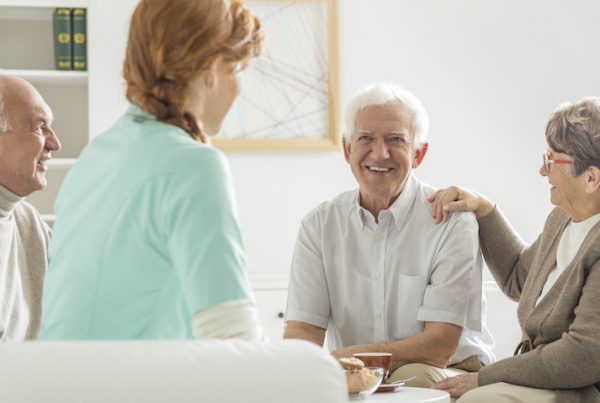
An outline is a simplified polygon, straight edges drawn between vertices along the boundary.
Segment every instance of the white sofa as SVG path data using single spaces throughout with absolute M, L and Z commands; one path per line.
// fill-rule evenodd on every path
M 272 343 L 237 341 L 95 341 L 91 342 L 32 342 L 0 344 L 0 396 L 4 403 L 162 403 L 195 402 L 218 403 L 273 403 L 277 402 L 296 403 L 335 403 L 348 401 L 345 377 L 339 365 L 330 355 L 309 343 L 301 341 L 287 341 Z
M 515 349 L 521 339 L 521 333 L 516 312 L 517 308 L 517 303 L 505 296 L 494 281 L 484 282 L 484 288 L 486 299 L 486 324 L 488 329 L 494 338 L 495 342 L 494 352 L 497 360 L 512 356 Z

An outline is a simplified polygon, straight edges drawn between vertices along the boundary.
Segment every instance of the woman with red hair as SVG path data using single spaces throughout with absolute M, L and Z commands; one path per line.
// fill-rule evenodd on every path
M 132 17 L 124 66 L 126 94 L 131 106 L 112 128 L 96 137 L 84 150 L 62 185 L 56 204 L 56 221 L 50 254 L 51 260 L 44 297 L 45 325 L 43 339 L 105 339 L 224 338 L 235 337 L 258 339 L 263 337 L 246 276 L 244 250 L 238 224 L 230 172 L 224 155 L 209 145 L 209 136 L 218 133 L 223 120 L 240 91 L 240 74 L 260 51 L 262 43 L 261 25 L 240 0 L 141 0 Z

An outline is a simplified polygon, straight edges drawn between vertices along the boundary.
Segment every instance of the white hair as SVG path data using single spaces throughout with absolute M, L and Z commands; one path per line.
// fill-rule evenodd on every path
M 4 132 L 8 131 L 9 127 L 8 121 L 6 117 L 5 108 L 5 101 L 4 90 L 2 86 L 1 76 L 0 79 L 0 133 L 4 133 Z
M 412 120 L 411 125 L 414 138 L 414 142 L 417 147 L 421 147 L 426 141 L 427 135 L 429 128 L 429 118 L 420 100 L 414 94 L 394 83 L 380 83 L 366 86 L 358 92 L 352 100 L 347 104 L 345 112 L 345 121 L 346 129 L 343 135 L 346 141 L 350 141 L 355 129 L 354 125 L 357 113 L 370 105 L 384 105 L 396 102 L 400 102 L 412 115 Z

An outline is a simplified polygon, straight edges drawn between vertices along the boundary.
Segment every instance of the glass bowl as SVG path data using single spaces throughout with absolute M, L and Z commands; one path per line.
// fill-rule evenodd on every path
M 384 372 L 383 368 L 368 367 L 360 369 L 348 369 L 344 370 L 348 387 L 349 394 L 351 398 L 361 398 L 365 396 L 368 396 L 375 392 L 381 383 L 383 378 Z

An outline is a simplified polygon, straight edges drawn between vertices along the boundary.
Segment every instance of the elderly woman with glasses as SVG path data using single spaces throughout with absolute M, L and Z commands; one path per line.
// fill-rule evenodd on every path
M 478 219 L 481 248 L 488 265 L 500 287 L 509 298 L 518 301 L 518 317 L 523 336 L 514 356 L 486 366 L 477 373 L 464 374 L 437 383 L 433 387 L 447 391 L 461 403 L 480 402 L 600 402 L 600 98 L 594 97 L 562 105 L 552 114 L 546 128 L 548 151 L 544 154 L 540 174 L 549 180 L 551 202 L 557 207 L 551 212 L 541 234 L 533 244 L 527 246 L 515 232 L 497 207 L 483 196 L 457 187 L 442 189 L 432 195 L 433 213 L 436 222 L 446 221 L 452 211 L 473 211 Z

